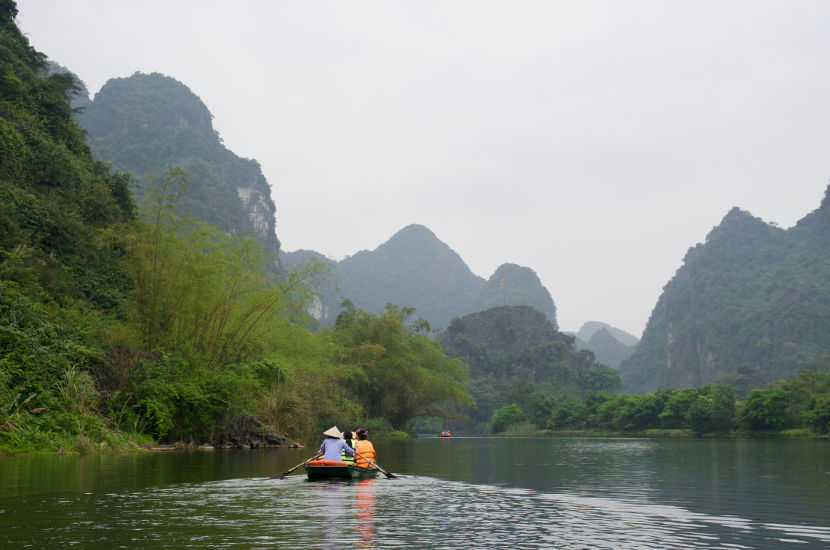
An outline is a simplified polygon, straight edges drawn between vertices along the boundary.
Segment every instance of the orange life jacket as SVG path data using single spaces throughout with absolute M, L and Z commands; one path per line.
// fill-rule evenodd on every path
M 361 456 L 355 454 L 356 465 L 359 466 L 366 467 L 370 466 L 366 459 L 376 462 L 376 455 L 375 450 L 371 441 L 365 440 L 357 440 L 355 449 Z

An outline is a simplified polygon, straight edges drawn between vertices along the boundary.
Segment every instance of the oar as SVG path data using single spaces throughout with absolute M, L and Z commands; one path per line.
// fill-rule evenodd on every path
M 319 453 L 311 458 L 307 459 L 293 467 L 283 472 L 270 476 L 271 479 L 283 479 L 287 475 L 291 473 L 302 466 L 310 460 L 314 460 L 324 455 L 323 453 Z
M 389 478 L 397 478 L 397 476 L 385 470 L 381 466 L 367 458 L 357 452 L 354 453 L 365 460 L 370 464 L 375 467 L 379 470 Z

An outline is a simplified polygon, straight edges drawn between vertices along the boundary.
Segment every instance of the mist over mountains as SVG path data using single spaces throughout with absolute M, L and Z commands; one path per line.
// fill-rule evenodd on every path
M 504 305 L 528 305 L 543 313 L 550 322 L 557 326 L 555 302 L 532 269 L 508 263 L 502 265 L 486 280 L 472 273 L 461 257 L 425 227 L 413 224 L 402 229 L 374 251 L 360 251 L 338 262 L 334 262 L 313 251 L 281 252 L 276 232 L 275 206 L 271 197 L 269 185 L 256 161 L 240 158 L 225 147 L 213 126 L 210 111 L 197 95 L 176 79 L 158 73 L 146 74 L 138 72 L 129 77 L 110 79 L 92 99 L 81 81 L 73 102 L 77 119 L 87 132 L 88 141 L 96 157 L 105 159 L 118 169 L 132 173 L 134 177 L 133 189 L 138 201 L 148 190 L 155 175 L 173 166 L 182 167 L 191 177 L 191 183 L 183 205 L 198 217 L 234 233 L 254 235 L 288 267 L 312 258 L 333 265 L 334 277 L 325 289 L 315 316 L 323 326 L 332 323 L 343 298 L 348 298 L 358 307 L 380 312 L 388 302 L 412 307 L 436 329 L 445 328 L 453 317 Z M 49 71 L 57 73 L 70 71 L 53 62 Z
M 622 330 L 598 321 L 591 321 L 584 324 L 575 335 L 575 348 L 580 349 L 587 349 L 593 352 L 597 361 L 614 368 L 618 368 L 622 362 L 632 354 L 639 341 L 636 337 Z
M 111 79 L 91 101 L 81 91 L 74 104 L 83 109 L 77 117 L 86 130 L 94 154 L 135 175 L 134 193 L 140 198 L 151 181 L 143 175 L 179 165 L 193 177 L 185 203 L 195 215 L 232 233 L 253 234 L 289 268 L 313 258 L 330 265 L 333 275 L 313 313 L 321 326 L 331 325 L 345 297 L 365 311 L 382 311 L 387 303 L 416 308 L 416 316 L 426 319 L 434 330 L 444 330 L 454 318 L 500 306 L 531 306 L 557 328 L 555 301 L 531 268 L 504 263 L 487 280 L 472 273 L 462 258 L 424 226 L 413 224 L 403 228 L 374 250 L 362 250 L 338 262 L 311 251 L 280 252 L 270 188 L 255 160 L 241 159 L 224 147 L 212 124 L 209 109 L 185 85 L 165 75 L 136 73 L 129 78 Z M 639 344 L 636 337 L 601 322 L 586 323 L 576 335 L 575 348 L 592 350 L 598 362 L 620 369 L 627 390 L 636 392 L 725 381 L 747 389 L 792 374 L 809 362 L 830 354 L 830 261 L 830 214 L 826 195 L 820 208 L 786 231 L 735 207 L 702 243 L 690 249 L 673 279 L 666 284 Z
M 422 225 L 412 224 L 400 230 L 387 241 L 371 251 L 360 251 L 338 262 L 334 262 L 313 251 L 282 252 L 282 262 L 288 267 L 312 258 L 331 264 L 334 274 L 334 284 L 326 289 L 318 316 L 323 325 L 333 322 L 343 298 L 349 298 L 357 307 L 370 311 L 381 311 L 387 303 L 416 308 L 416 315 L 427 320 L 433 329 L 444 329 L 452 318 L 502 305 L 528 305 L 540 312 L 556 327 L 556 309 L 553 299 L 532 269 L 508 263 L 502 265 L 486 280 L 474 274 L 459 255 Z

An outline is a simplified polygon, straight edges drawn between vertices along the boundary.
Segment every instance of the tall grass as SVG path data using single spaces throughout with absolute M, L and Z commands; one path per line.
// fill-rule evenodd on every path
M 528 437 L 536 435 L 536 428 L 534 424 L 530 422 L 522 422 L 513 424 L 508 427 L 502 435 L 509 436 L 519 436 Z

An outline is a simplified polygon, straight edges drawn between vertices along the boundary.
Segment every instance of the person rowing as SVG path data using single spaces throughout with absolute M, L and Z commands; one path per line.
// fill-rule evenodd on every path
M 323 460 L 341 461 L 342 453 L 344 451 L 350 455 L 355 455 L 355 450 L 344 441 L 342 432 L 335 426 L 323 432 L 326 437 L 320 447 L 320 452 L 325 454 Z

